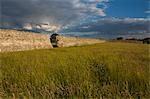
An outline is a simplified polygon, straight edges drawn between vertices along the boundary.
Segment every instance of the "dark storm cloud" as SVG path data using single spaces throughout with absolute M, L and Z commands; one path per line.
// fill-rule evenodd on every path
M 86 1 L 86 0 L 4 0 L 0 0 L 1 4 L 1 16 L 2 22 L 7 22 L 22 23 L 27 22 L 42 23 L 47 22 L 55 24 L 59 24 L 64 25 L 69 23 L 89 14 L 99 14 L 100 16 L 104 16 L 105 14 L 103 11 L 103 9 L 97 8 L 96 7 L 96 3 L 106 1 L 104 0 L 87 0 L 87 1 L 86 3 L 82 1 Z
M 75 12 L 75 9 L 73 9 L 71 3 L 67 2 L 65 2 L 54 0 L 22 0 L 2 0 L 1 5 L 2 3 L 2 17 L 3 17 L 5 21 L 10 21 L 7 19 L 11 18 L 20 21 L 37 21 L 41 22 L 46 21 L 56 21 L 63 20 L 70 19 L 68 18 L 72 17 L 76 18 L 77 16 Z M 71 10 L 72 12 L 69 11 Z M 56 18 L 57 20 L 54 19 Z

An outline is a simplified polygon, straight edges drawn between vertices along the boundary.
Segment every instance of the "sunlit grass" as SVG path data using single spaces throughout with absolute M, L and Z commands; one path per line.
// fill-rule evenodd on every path
M 122 98 L 120 97 L 128 98 L 132 98 L 139 97 L 148 98 L 149 90 L 149 52 L 148 54 L 149 45 L 138 44 L 130 43 L 112 43 L 108 42 L 108 43 L 99 44 L 87 46 L 78 47 L 60 48 L 51 49 L 47 50 L 43 49 L 44 50 L 38 50 L 17 52 L 5 53 L 1 53 L 0 82 L 0 97 L 26 97 L 31 98 L 29 97 L 37 98 L 44 97 L 42 98 L 63 97 L 77 97 L 98 98 L 102 97 L 103 98 Z

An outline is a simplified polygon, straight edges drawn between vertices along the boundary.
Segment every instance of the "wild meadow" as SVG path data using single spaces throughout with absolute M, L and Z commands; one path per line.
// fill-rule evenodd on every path
M 136 98 L 148 98 L 150 93 L 149 80 L 149 73 L 150 75 L 149 68 L 150 57 L 149 54 L 149 45 L 144 44 L 111 42 L 106 42 L 106 43 L 84 46 L 78 47 L 58 48 L 50 49 L 46 49 L 27 51 L 14 52 L 0 53 L 1 60 L 0 61 L 0 97 L 3 98 L 20 98 L 20 97 L 32 99 L 33 98 L 38 99 L 45 98 L 43 99 L 60 98 L 73 98 L 77 99 L 84 98 L 92 98 L 117 99 L 124 98 L 126 99 L 131 98 L 129 99 Z

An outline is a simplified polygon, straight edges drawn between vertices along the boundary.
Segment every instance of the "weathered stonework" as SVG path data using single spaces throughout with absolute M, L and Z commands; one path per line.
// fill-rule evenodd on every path
M 57 43 L 58 47 L 63 47 L 76 46 L 88 45 L 92 44 L 101 43 L 105 42 L 105 40 L 93 39 L 83 38 L 73 37 L 69 37 L 57 36 L 58 41 L 58 45 Z
M 50 43 L 50 39 L 49 35 L 45 34 L 39 34 L 35 33 L 27 32 L 12 30 L 0 29 L 0 52 L 4 52 L 19 51 L 29 50 L 36 49 L 46 49 L 53 48 L 51 42 Z M 91 39 L 84 38 L 72 37 L 56 36 L 56 38 L 58 41 L 57 43 L 58 47 L 62 47 L 77 46 L 88 45 L 90 44 L 101 43 L 105 42 L 105 40 Z
M 52 48 L 52 46 L 49 39 L 49 35 L 43 34 L 39 34 L 27 32 L 12 30 L 8 30 L 0 29 L 0 50 L 1 52 L 14 51 L 32 50 L 33 49 L 41 49 Z

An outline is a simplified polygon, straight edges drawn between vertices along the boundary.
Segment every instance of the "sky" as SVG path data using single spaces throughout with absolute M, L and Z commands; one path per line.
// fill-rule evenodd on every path
M 1 23 L 3 23 L 7 22 L 15 24 L 20 24 L 29 22 L 34 23 L 49 23 L 53 25 L 57 25 L 64 26 L 70 25 L 74 23 L 78 23 L 86 21 L 90 21 L 94 19 L 98 20 L 102 18 L 112 17 L 125 18 L 129 17 L 132 18 L 146 18 L 149 14 L 150 10 L 149 12 L 148 2 L 150 0 L 0 0 L 1 8 L 1 13 L 0 15 Z
M 112 0 L 109 4 L 109 6 L 107 10 L 106 9 L 107 16 L 114 17 L 124 17 L 139 18 L 144 18 L 148 16 L 148 13 L 145 12 L 148 11 L 149 7 L 148 5 L 149 5 L 150 0 Z

